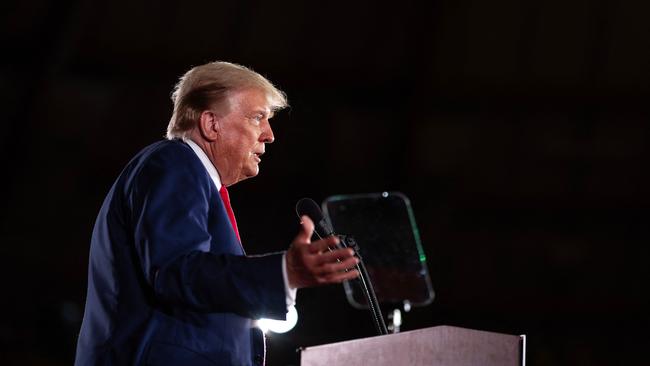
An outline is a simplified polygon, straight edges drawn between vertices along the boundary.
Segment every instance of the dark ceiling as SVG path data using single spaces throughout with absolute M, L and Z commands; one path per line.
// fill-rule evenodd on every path
M 0 360 L 9 365 L 63 365 L 71 363 L 85 297 L 88 246 L 94 218 L 110 185 L 133 154 L 162 137 L 171 113 L 170 92 L 177 78 L 191 66 L 214 60 L 238 62 L 261 72 L 287 92 L 292 107 L 275 118 L 276 143 L 269 147 L 260 176 L 230 189 L 245 246 L 252 254 L 285 249 L 297 231 L 294 203 L 304 195 L 319 200 L 333 194 L 401 190 L 412 200 L 437 298 L 432 305 L 407 313 L 403 330 L 446 324 L 528 336 L 530 365 L 585 365 L 632 364 L 643 355 L 648 339 L 648 230 L 649 182 L 648 165 L 650 70 L 649 4 L 643 1 L 583 0 L 557 1 L 471 0 L 375 2 L 342 1 L 27 1 L 2 4 L 0 86 L 4 125 L 0 132 L 0 163 L 4 169 L 0 223 L 2 297 L 0 311 Z M 299 324 L 292 333 L 270 336 L 269 365 L 297 364 L 294 348 L 375 335 L 369 315 L 348 305 L 340 286 L 301 290 L 298 296 Z

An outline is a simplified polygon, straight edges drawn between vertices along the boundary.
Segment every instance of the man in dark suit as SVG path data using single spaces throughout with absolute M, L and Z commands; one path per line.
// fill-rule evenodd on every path
M 286 106 L 285 96 L 262 76 L 242 66 L 223 62 L 214 62 L 191 69 L 181 78 L 172 95 L 174 110 L 167 132 L 168 139 L 148 146 L 135 156 L 122 172 L 109 192 L 98 215 L 91 242 L 86 306 L 76 354 L 76 365 L 243 365 L 262 364 L 264 357 L 263 336 L 252 321 L 261 317 L 284 319 L 288 306 L 294 302 L 297 288 L 340 282 L 354 278 L 359 274 L 351 268 L 358 262 L 350 249 L 327 250 L 337 245 L 337 239 L 331 238 L 310 243 L 314 223 L 304 216 L 301 230 L 287 251 L 260 256 L 245 256 L 226 188 L 240 181 L 257 175 L 266 144 L 273 143 L 274 137 L 269 121 L 275 111 Z

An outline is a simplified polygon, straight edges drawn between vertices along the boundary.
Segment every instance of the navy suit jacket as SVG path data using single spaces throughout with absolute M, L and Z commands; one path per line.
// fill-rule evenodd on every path
M 284 319 L 286 311 L 285 289 L 282 273 L 282 253 L 259 256 L 246 256 L 233 230 L 218 192 L 206 169 L 188 145 L 179 140 L 155 142 L 138 153 L 122 172 L 106 197 L 95 224 L 90 249 L 87 298 L 84 317 L 77 348 L 75 365 L 245 365 L 260 364 L 264 350 L 262 335 L 252 324 L 252 320 L 261 317 Z

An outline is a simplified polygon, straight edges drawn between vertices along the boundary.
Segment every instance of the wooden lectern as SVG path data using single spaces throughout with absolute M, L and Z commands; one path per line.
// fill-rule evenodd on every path
M 521 366 L 525 366 L 525 336 L 518 336 L 447 326 L 437 326 L 429 328 L 393 334 L 305 348 L 301 350 L 301 366 L 408 366 Z

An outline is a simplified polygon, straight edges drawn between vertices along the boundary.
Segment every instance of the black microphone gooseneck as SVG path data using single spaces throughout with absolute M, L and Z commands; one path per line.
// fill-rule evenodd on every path
M 349 236 L 337 235 L 334 231 L 332 226 L 324 216 L 317 204 L 312 200 L 308 198 L 301 198 L 296 205 L 296 211 L 299 217 L 306 215 L 314 222 L 316 235 L 321 239 L 331 236 L 337 236 L 341 242 L 340 246 L 351 248 L 360 262 L 355 266 L 360 275 L 358 279 L 372 314 L 376 329 L 380 336 L 388 333 L 375 292 L 359 250 L 359 247 L 353 237 Z

